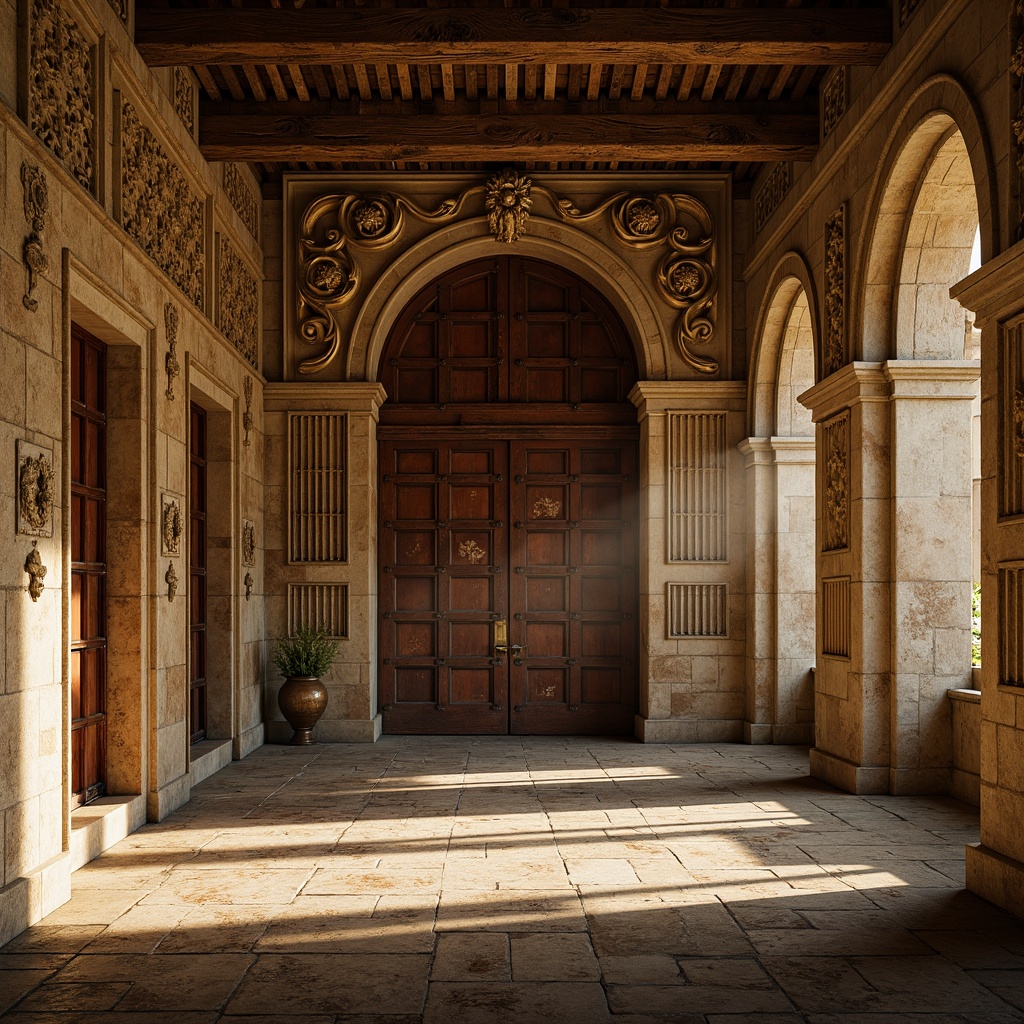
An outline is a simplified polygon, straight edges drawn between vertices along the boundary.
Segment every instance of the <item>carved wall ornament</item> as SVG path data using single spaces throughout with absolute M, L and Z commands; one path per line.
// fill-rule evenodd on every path
M 167 594 L 169 602 L 173 602 L 178 586 L 178 577 L 174 567 L 174 563 L 169 560 L 167 570 L 164 575 L 164 580 L 167 585 Z
M 822 376 L 826 377 L 842 368 L 846 361 L 845 328 L 846 291 L 845 284 L 845 205 L 839 207 L 826 222 L 825 229 L 824 299 L 825 331 Z
M 504 170 L 487 182 L 485 205 L 489 228 L 497 241 L 507 243 L 515 242 L 525 231 L 532 203 L 531 194 L 532 187 L 530 179 L 520 175 L 512 168 Z
M 256 545 L 255 526 L 253 521 L 243 519 L 242 538 L 242 563 L 246 566 L 255 566 Z
M 243 415 L 243 424 L 244 434 L 243 443 L 245 447 L 249 447 L 251 443 L 250 434 L 254 427 L 254 418 L 252 413 L 253 383 L 251 378 L 246 377 L 243 386 L 245 405 L 245 409 Z
M 91 46 L 65 5 L 58 0 L 31 0 L 29 8 L 30 25 L 29 118 L 31 130 L 87 189 L 92 190 L 94 185 L 94 136 L 95 114 L 93 109 L 95 66 Z
M 849 547 L 849 413 L 843 413 L 824 424 L 823 433 L 824 465 L 823 526 L 823 551 L 843 549 Z
M 188 67 L 176 65 L 173 69 L 173 103 L 176 113 L 189 133 L 194 136 L 195 128 L 194 97 L 194 85 L 192 73 Z
M 38 301 L 31 296 L 36 284 L 36 277 L 48 269 L 48 260 L 43 249 L 42 234 L 45 228 L 45 217 L 48 210 L 48 189 L 46 177 L 38 167 L 23 163 L 21 167 L 21 178 L 24 194 L 24 206 L 25 216 L 30 226 L 30 231 L 23 244 L 23 258 L 27 271 L 27 290 L 23 297 L 23 306 L 34 313 L 38 307 Z
M 30 577 L 28 588 L 32 601 L 37 602 L 44 589 L 43 580 L 47 573 L 47 568 L 43 563 L 37 547 L 37 541 L 32 541 L 32 549 L 27 557 L 24 567 L 25 571 Z
M 545 496 L 537 499 L 534 503 L 531 510 L 531 519 L 552 518 L 557 518 L 561 511 L 561 502 L 555 499 Z
M 181 539 L 183 532 L 182 503 L 180 496 L 164 492 L 161 497 L 161 554 L 166 555 L 179 555 L 181 551 Z
M 463 541 L 459 546 L 458 551 L 460 556 L 475 565 L 483 561 L 486 556 L 486 551 L 482 548 L 473 540 Z
M 258 321 L 259 295 L 257 281 L 225 236 L 221 235 L 218 254 L 217 326 L 235 348 L 254 368 L 258 365 Z
M 174 390 L 174 379 L 182 372 L 177 356 L 178 309 L 175 305 L 169 302 L 164 307 L 165 330 L 168 346 L 168 351 L 165 357 L 165 369 L 167 377 L 167 386 L 165 390 L 166 399 L 173 401 L 175 397 Z
M 790 164 L 786 162 L 776 163 L 765 179 L 763 184 L 754 197 L 754 228 L 755 234 L 760 233 L 767 221 L 780 205 L 790 190 L 791 184 Z
M 259 203 L 243 173 L 235 163 L 226 163 L 224 167 L 224 189 L 230 203 L 254 239 L 258 239 L 259 219 Z
M 245 592 L 245 596 L 246 602 L 250 600 L 254 584 L 254 579 L 251 572 L 246 572 L 243 581 Z
M 53 466 L 53 452 L 19 438 L 17 442 L 17 533 L 41 537 L 50 537 L 53 533 L 53 513 L 55 501 L 55 488 Z
M 824 83 L 822 90 L 822 133 L 824 138 L 828 137 L 845 113 L 847 106 L 847 70 L 845 66 L 839 66 L 833 70 Z
M 196 196 L 184 174 L 168 156 L 148 127 L 142 122 L 134 105 L 126 100 L 121 109 L 121 221 L 124 228 L 155 263 L 164 271 L 198 308 L 203 309 L 205 256 L 204 245 L 205 204 L 203 197 Z

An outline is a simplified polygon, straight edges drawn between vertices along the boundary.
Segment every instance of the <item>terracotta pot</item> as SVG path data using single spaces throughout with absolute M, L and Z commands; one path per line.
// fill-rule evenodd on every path
M 328 703 L 328 692 L 318 677 L 288 677 L 282 685 L 278 694 L 278 702 L 281 712 L 294 731 L 294 735 L 290 741 L 292 745 L 308 745 L 313 743 L 312 729 L 323 713 Z

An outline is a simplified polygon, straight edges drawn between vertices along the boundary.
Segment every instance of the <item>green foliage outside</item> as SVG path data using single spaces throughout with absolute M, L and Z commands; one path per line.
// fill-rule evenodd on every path
M 974 583 L 972 589 L 972 666 L 980 668 L 981 662 L 981 587 L 980 583 Z
M 326 673 L 338 651 L 339 645 L 322 625 L 317 627 L 307 624 L 301 624 L 292 636 L 279 639 L 273 661 L 284 677 L 319 677 Z

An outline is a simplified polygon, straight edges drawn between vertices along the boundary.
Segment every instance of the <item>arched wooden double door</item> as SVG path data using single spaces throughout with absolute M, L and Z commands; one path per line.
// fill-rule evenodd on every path
M 627 397 L 637 375 L 632 348 L 620 320 L 594 288 L 559 267 L 535 260 L 502 256 L 474 262 L 449 272 L 419 293 L 399 318 L 384 349 L 380 378 L 388 394 L 380 422 L 380 685 L 384 732 L 396 733 L 631 734 L 637 691 L 637 432 L 635 412 Z

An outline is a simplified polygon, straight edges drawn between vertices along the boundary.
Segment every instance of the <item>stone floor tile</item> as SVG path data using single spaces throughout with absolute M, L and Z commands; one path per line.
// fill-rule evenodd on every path
M 145 897 L 149 895 L 149 890 L 91 889 L 83 888 L 75 893 L 73 885 L 73 899 L 56 910 L 45 919 L 47 926 L 98 924 L 109 925 Z
M 194 1012 L 170 1011 L 136 1012 L 127 1012 L 116 1009 L 112 1011 L 46 1011 L 11 1014 L 11 1024 L 215 1024 L 220 1018 L 218 1011 Z
M 368 955 L 323 952 L 316 954 L 267 954 L 260 956 L 228 1003 L 224 1013 L 231 1015 L 260 1013 L 269 1008 L 284 1014 L 348 1013 L 415 1014 L 420 1012 L 426 995 L 429 958 L 425 955 Z
M 747 1014 L 789 1011 L 793 1009 L 791 1002 L 778 987 L 747 989 L 732 989 L 725 987 L 697 985 L 666 986 L 650 985 L 634 986 L 609 985 L 607 989 L 609 1004 L 614 1014 L 646 1012 L 679 1013 L 729 1012 Z
M 430 981 L 510 981 L 512 977 L 508 934 L 494 932 L 449 932 L 438 935 L 434 960 L 430 972 Z
M 9 952 L 5 949 L 4 953 L 0 958 L 0 971 L 29 970 L 39 970 L 52 972 L 58 970 L 71 960 L 72 955 L 64 953 L 32 952 Z
M 586 920 L 580 900 L 575 891 L 548 891 L 534 890 L 495 892 L 480 890 L 442 892 L 435 926 L 437 931 L 493 931 L 512 932 L 535 931 L 586 931 Z
M 624 859 L 607 859 L 589 858 L 585 859 L 567 858 L 565 862 L 570 881 L 573 885 L 582 884 L 636 885 L 641 881 L 629 861 Z
M 725 957 L 719 958 L 697 957 L 683 957 L 678 962 L 686 981 L 695 986 L 723 987 L 741 989 L 774 989 L 778 986 L 755 959 Z
M 127 982 L 97 983 L 82 983 L 74 984 L 57 982 L 42 985 L 19 1003 L 18 1011 L 61 1011 L 65 1010 L 82 1011 L 108 1010 L 113 1009 L 132 986 Z
M 96 936 L 85 948 L 86 953 L 150 953 L 157 946 L 188 912 L 186 907 L 135 905 Z
M 249 952 L 267 928 L 270 919 L 262 906 L 222 906 L 212 905 L 183 908 L 187 912 L 158 944 L 155 951 L 163 953 Z
M 1012 952 L 1000 945 L 991 934 L 982 931 L 922 929 L 913 933 L 924 943 L 961 967 L 998 970 L 1015 969 L 1024 969 L 1024 955 L 1019 952 Z
M 850 964 L 879 994 L 878 1006 L 901 1012 L 926 1011 L 947 1012 L 964 1010 L 997 1012 L 1007 1009 L 1006 1003 L 977 981 L 974 976 L 977 972 L 967 973 L 942 958 L 919 956 L 886 957 L 857 957 L 849 959 Z
M 514 981 L 601 981 L 601 971 L 589 937 L 584 933 L 556 933 L 552 934 L 513 935 L 511 941 L 512 963 L 512 976 Z
M 0 977 L 0 1013 L 4 1012 L 17 1003 L 48 978 L 52 973 L 47 970 L 13 970 L 4 972 Z
M 669 955 L 636 954 L 638 955 L 608 956 L 600 957 L 599 964 L 605 984 L 637 985 L 648 984 L 666 985 L 671 984 L 684 984 L 685 980 L 676 959 Z
M 77 925 L 55 925 L 48 923 L 40 923 L 31 927 L 10 941 L 0 952 L 0 962 L 9 954 L 38 953 L 76 953 L 104 929 L 105 925 L 99 924 Z M 52 915 L 44 920 L 47 922 L 51 920 Z
M 423 1024 L 558 1024 L 599 1024 L 612 1021 L 603 988 L 597 983 L 540 982 L 476 984 L 439 982 L 430 986 Z
M 173 869 L 165 882 L 142 901 L 144 905 L 209 904 L 245 904 L 278 905 L 290 903 L 314 873 L 315 868 L 270 871 L 248 868 L 210 868 L 194 872 L 184 866 Z
M 439 892 L 441 887 L 441 868 L 426 871 L 405 867 L 390 867 L 380 870 L 353 870 L 342 860 L 342 866 L 322 866 L 317 868 L 302 890 L 304 895 L 407 894 Z

